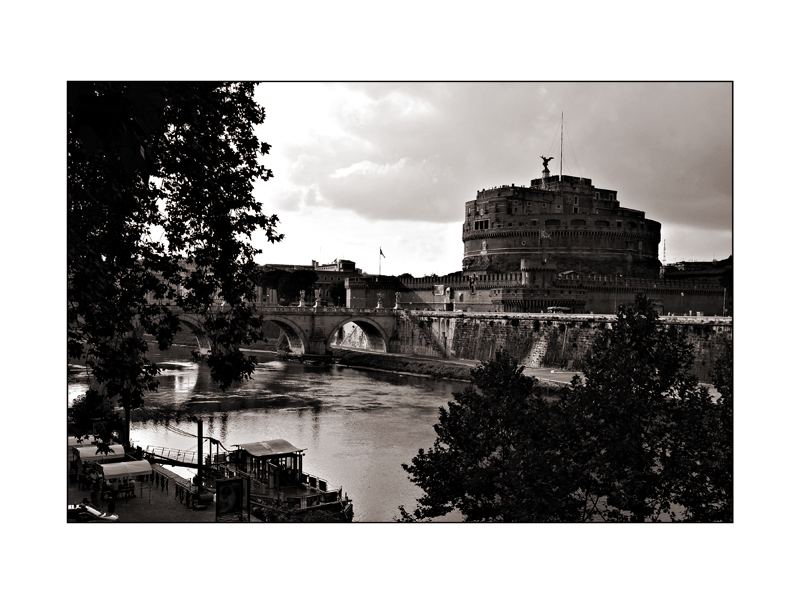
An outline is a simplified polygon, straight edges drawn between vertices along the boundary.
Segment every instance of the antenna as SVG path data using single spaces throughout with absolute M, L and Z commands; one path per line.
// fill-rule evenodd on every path
M 559 181 L 563 181 L 563 143 L 564 121 L 564 115 L 562 110 L 561 117 L 561 133 L 560 156 L 560 164 L 559 177 Z

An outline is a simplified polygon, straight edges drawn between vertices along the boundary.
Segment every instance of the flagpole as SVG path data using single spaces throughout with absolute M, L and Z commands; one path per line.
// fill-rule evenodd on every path
M 382 256 L 381 252 L 382 250 L 380 246 L 379 247 L 379 277 L 381 274 L 381 256 Z

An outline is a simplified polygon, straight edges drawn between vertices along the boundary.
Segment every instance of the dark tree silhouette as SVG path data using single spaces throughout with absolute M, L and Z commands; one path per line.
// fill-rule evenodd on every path
M 633 304 L 621 307 L 611 328 L 598 332 L 584 367 L 584 378 L 576 377 L 557 401 L 546 401 L 536 395 L 534 379 L 525 377 L 516 362 L 504 353 L 473 371 L 472 384 L 440 412 L 434 445 L 403 466 L 424 493 L 412 513 L 400 508 L 401 520 L 421 520 L 439 517 L 457 508 L 467 520 L 521 521 L 589 521 L 732 520 L 732 394 L 730 354 L 724 354 L 714 374 L 720 395 L 716 401 L 692 374 L 693 353 L 683 334 L 674 327 L 661 324 L 650 301 L 640 295 Z
M 706 388 L 701 387 L 692 372 L 693 352 L 684 335 L 675 327 L 661 324 L 651 302 L 640 294 L 633 304 L 621 306 L 611 329 L 603 330 L 597 335 L 584 368 L 585 380 L 575 379 L 565 397 L 565 404 L 571 408 L 579 431 L 576 454 L 580 464 L 584 466 L 580 488 L 592 503 L 591 519 L 640 521 L 689 518 L 689 514 L 681 508 L 679 494 L 693 478 L 693 466 L 703 463 L 703 452 L 697 448 L 698 438 L 708 439 L 706 448 L 715 448 L 722 435 L 705 433 L 702 427 L 715 406 Z
M 199 313 L 211 344 L 210 365 L 212 374 L 222 388 L 251 375 L 255 360 L 243 355 L 238 346 L 259 337 L 260 325 L 253 306 L 254 249 L 249 240 L 255 231 L 264 231 L 270 243 L 280 240 L 276 216 L 266 216 L 253 196 L 253 183 L 273 176 L 258 160 L 270 147 L 256 138 L 252 127 L 263 122 L 264 110 L 253 100 L 253 83 L 109 83 L 81 82 L 68 84 L 67 126 L 68 130 L 68 353 L 74 357 L 84 356 L 92 379 L 92 389 L 122 405 L 129 421 L 130 409 L 141 405 L 145 390 L 156 388 L 157 367 L 146 358 L 145 331 L 155 336 L 161 349 L 169 346 L 179 326 L 176 316 L 177 309 Z
M 536 379 L 522 375 L 522 367 L 506 352 L 500 351 L 494 360 L 484 363 L 472 371 L 472 383 L 467 389 L 454 395 L 455 400 L 440 410 L 439 421 L 434 427 L 437 437 L 431 449 L 419 451 L 410 464 L 402 464 L 412 481 L 425 491 L 415 510 L 409 512 L 400 507 L 402 520 L 421 520 L 439 517 L 457 508 L 468 521 L 541 521 L 576 520 L 580 519 L 581 503 L 573 488 L 578 478 L 573 475 L 574 464 L 560 441 L 573 431 L 561 405 L 545 401 L 535 393 Z M 560 475 L 554 476 L 552 467 L 560 467 Z

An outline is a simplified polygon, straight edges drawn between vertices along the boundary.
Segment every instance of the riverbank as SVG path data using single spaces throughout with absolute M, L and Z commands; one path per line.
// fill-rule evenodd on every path
M 378 371 L 456 381 L 469 382 L 471 377 L 471 371 L 480 364 L 478 360 L 450 360 L 381 353 L 372 353 L 361 351 L 338 349 L 334 353 L 335 364 L 355 369 Z M 558 393 L 569 384 L 573 377 L 583 375 L 578 372 L 547 368 L 534 368 L 526 367 L 522 373 L 538 380 L 538 387 L 545 395 Z
M 431 358 L 426 358 L 384 353 L 376 354 L 362 351 L 338 349 L 333 354 L 335 364 L 357 369 L 366 369 L 445 379 L 461 381 L 470 381 L 470 371 L 479 363 L 468 361 L 453 361 Z

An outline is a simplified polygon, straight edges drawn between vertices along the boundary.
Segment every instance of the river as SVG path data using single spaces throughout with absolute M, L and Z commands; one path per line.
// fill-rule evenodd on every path
M 311 366 L 277 360 L 267 355 L 261 357 L 252 379 L 223 392 L 216 389 L 206 364 L 192 362 L 190 348 L 175 347 L 163 353 L 152 347 L 149 356 L 164 369 L 158 379 L 159 389 L 146 395 L 145 407 L 174 412 L 158 418 L 131 422 L 131 439 L 136 446 L 151 445 L 193 450 L 197 440 L 174 432 L 171 427 L 196 434 L 196 424 L 188 418 L 191 414 L 203 420 L 205 435 L 216 438 L 226 445 L 281 438 L 307 450 L 303 469 L 343 488 L 354 502 L 355 522 L 393 521 L 401 504 L 412 510 L 421 491 L 409 481 L 401 463 L 410 461 L 419 449 L 431 446 L 435 438 L 433 427 L 438 418 L 438 408 L 451 399 L 453 393 L 464 388 L 465 383 L 333 366 Z M 86 389 L 85 373 L 71 374 L 68 390 L 71 399 Z M 451 515 L 445 520 L 458 520 L 458 515 Z

